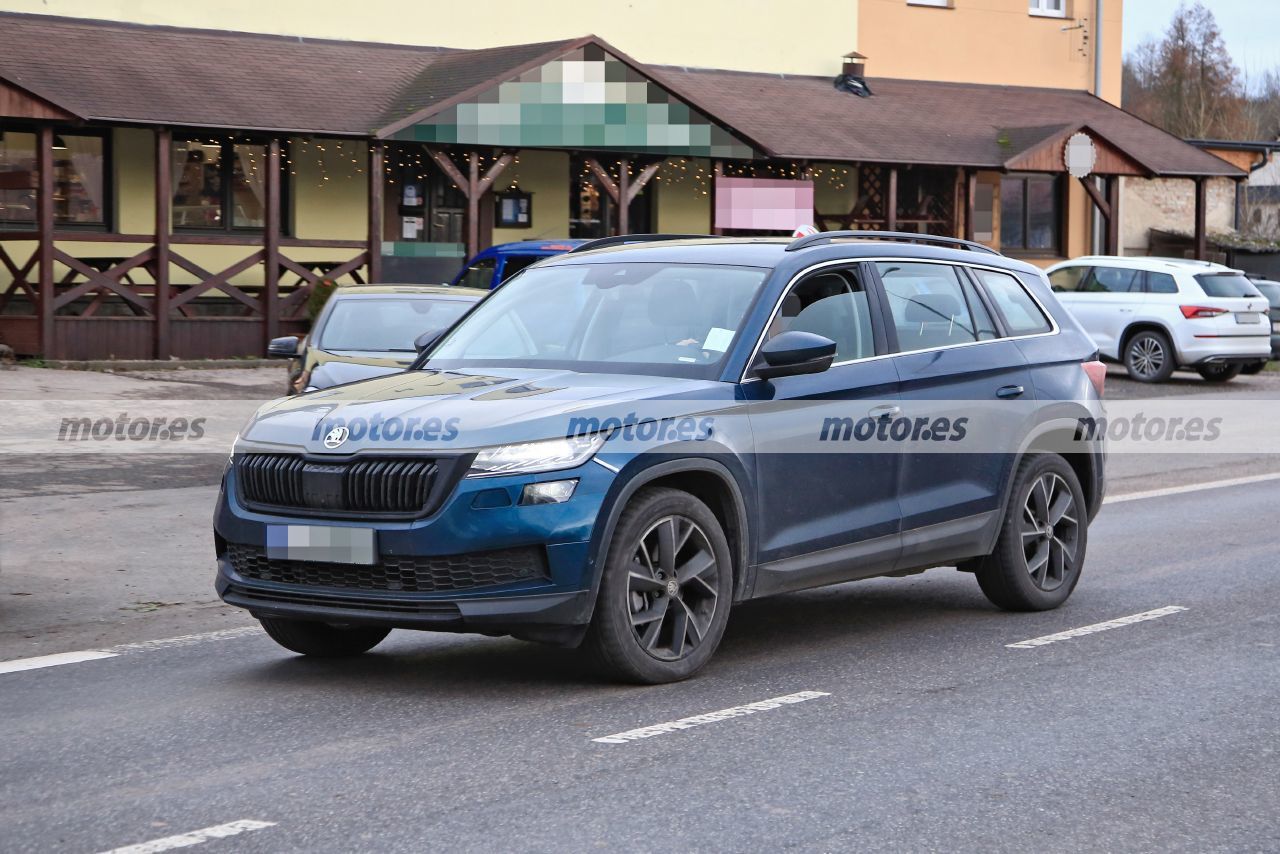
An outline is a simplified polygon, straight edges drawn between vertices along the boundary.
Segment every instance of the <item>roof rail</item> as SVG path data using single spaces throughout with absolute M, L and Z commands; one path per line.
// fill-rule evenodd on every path
M 908 232 L 849 230 L 837 230 L 818 233 L 797 238 L 787 245 L 786 251 L 793 251 L 840 239 L 885 240 L 899 242 L 925 243 L 998 255 L 1002 253 L 980 243 L 954 238 L 935 236 Z
M 716 235 L 700 234 L 634 234 L 618 235 L 591 240 L 572 249 L 568 254 L 570 254 L 620 245 L 655 242 L 673 240 L 714 238 Z

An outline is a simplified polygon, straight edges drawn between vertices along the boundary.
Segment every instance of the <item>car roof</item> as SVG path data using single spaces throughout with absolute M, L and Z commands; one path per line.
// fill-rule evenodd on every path
M 585 239 L 557 238 L 550 238 L 539 240 L 517 241 L 494 245 L 483 250 L 475 255 L 473 260 L 483 258 L 514 254 L 527 254 L 552 255 L 567 252 L 589 241 Z
M 334 296 L 424 295 L 478 298 L 488 295 L 489 290 L 443 285 L 382 284 L 376 285 L 343 284 L 334 291 Z
M 795 239 L 786 237 L 706 237 L 617 244 L 558 256 L 540 263 L 540 267 L 617 262 L 623 260 L 674 264 L 710 264 L 773 268 L 791 260 L 805 267 L 810 261 L 857 260 L 890 256 L 895 258 L 931 260 L 992 266 L 1039 275 L 1038 269 L 1026 263 L 998 254 L 881 239 L 838 238 L 788 251 Z
M 1053 265 L 1050 269 L 1054 270 L 1069 266 L 1108 266 L 1147 270 L 1155 272 L 1185 272 L 1192 273 L 1219 272 L 1241 272 L 1236 269 L 1212 262 L 1192 259 L 1165 257 L 1123 256 L 1100 256 L 1095 255 L 1079 257 Z

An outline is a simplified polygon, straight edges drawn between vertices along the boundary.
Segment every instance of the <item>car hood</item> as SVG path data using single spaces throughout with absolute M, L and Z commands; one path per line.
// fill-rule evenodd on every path
M 735 387 L 728 383 L 638 375 L 578 373 L 564 370 L 504 369 L 500 370 L 409 371 L 272 401 L 260 408 L 237 440 L 237 450 L 280 450 L 348 454 L 364 450 L 395 451 L 425 448 L 460 451 L 493 445 L 561 437 L 585 432 L 606 419 L 658 420 L 695 415 L 735 405 Z M 348 434 L 336 448 L 324 442 L 334 427 L 348 426 Z
M 309 377 L 308 386 L 318 389 L 325 389 L 335 386 L 369 379 L 403 371 L 412 360 L 397 361 L 387 365 L 391 360 L 382 359 L 377 362 L 341 361 L 327 361 L 317 365 Z

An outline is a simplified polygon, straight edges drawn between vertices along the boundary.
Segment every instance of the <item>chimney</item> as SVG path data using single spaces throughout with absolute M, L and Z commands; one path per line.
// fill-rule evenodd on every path
M 838 90 L 864 98 L 870 97 L 872 93 L 865 80 L 866 57 L 855 50 L 844 55 L 844 60 L 841 74 L 833 80 L 833 86 Z
M 867 57 L 855 51 L 851 51 L 843 56 L 842 75 L 857 78 L 864 78 Z

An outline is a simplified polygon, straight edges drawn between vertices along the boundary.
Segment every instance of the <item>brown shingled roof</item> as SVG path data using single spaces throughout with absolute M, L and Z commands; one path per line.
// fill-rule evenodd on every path
M 31 15 L 0 14 L 0 76 L 88 120 L 343 134 L 367 136 L 380 125 L 397 94 L 437 59 L 450 53 L 442 48 L 401 46 L 193 29 L 131 25 Z
M 393 45 L 116 23 L 0 12 L 0 77 L 88 121 L 371 136 L 420 112 L 469 95 L 473 90 L 519 73 L 526 65 L 592 38 L 478 50 Z M 1011 158 L 1011 142 L 1030 145 L 1069 125 L 1088 126 L 1155 175 L 1244 176 L 1236 167 L 1082 91 L 871 78 L 872 98 L 860 98 L 833 89 L 830 78 L 645 66 L 628 59 L 666 88 L 775 157 L 818 160 L 937 164 L 999 169 Z
M 1021 128 L 1027 144 L 1067 125 L 1088 125 L 1156 174 L 1243 176 L 1237 168 L 1083 91 L 875 78 L 867 80 L 874 96 L 863 99 L 834 89 L 830 78 L 660 67 L 664 79 L 699 103 L 724 124 L 745 130 L 779 158 L 956 165 L 1000 169 L 1013 152 L 999 142 L 1004 130 Z

